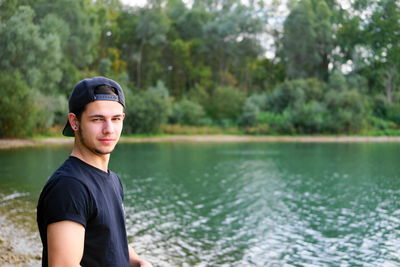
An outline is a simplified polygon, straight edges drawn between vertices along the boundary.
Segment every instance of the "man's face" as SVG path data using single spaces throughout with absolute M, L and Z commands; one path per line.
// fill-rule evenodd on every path
M 123 107 L 120 103 L 113 101 L 95 101 L 88 104 L 81 116 L 78 134 L 81 145 L 85 148 L 98 155 L 105 155 L 111 153 L 114 149 L 120 137 L 123 125 L 123 120 L 125 116 L 123 112 Z

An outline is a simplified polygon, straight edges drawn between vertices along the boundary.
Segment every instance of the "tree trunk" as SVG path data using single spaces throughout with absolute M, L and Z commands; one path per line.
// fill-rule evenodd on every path
M 143 51 L 144 41 L 142 40 L 140 45 L 139 52 L 138 60 L 137 65 L 137 87 L 140 88 L 141 86 L 141 69 L 142 55 Z
M 390 66 L 388 71 L 386 74 L 386 80 L 385 78 L 386 84 L 386 92 L 388 103 L 392 103 L 393 99 L 393 93 L 395 89 L 395 85 L 396 67 L 394 66 Z

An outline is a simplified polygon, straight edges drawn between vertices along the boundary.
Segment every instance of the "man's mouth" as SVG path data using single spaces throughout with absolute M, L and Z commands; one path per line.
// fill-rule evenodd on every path
M 108 138 L 99 138 L 101 139 L 97 139 L 102 143 L 109 144 L 109 143 L 113 143 L 115 140 L 116 139 Z

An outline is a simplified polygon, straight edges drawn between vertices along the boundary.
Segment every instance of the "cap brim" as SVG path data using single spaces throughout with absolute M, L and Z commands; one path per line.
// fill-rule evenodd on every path
M 74 134 L 74 132 L 71 127 L 69 121 L 67 121 L 67 122 L 62 132 L 62 134 L 65 136 L 72 137 L 76 136 Z

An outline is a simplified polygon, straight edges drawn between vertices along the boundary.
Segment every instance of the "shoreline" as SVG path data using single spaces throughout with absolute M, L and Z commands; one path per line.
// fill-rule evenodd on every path
M 24 266 L 37 267 L 41 266 L 41 252 L 42 248 L 38 231 L 37 230 L 35 222 L 35 211 L 34 204 L 26 201 L 22 198 L 27 194 L 19 193 L 13 193 L 6 195 L 0 192 L 0 227 L 2 230 L 0 234 L 0 266 L 8 267 L 9 266 Z
M 41 244 L 37 233 L 32 233 L 21 227 L 12 223 L 10 219 L 5 216 L 1 215 L 0 218 L 0 225 L 2 229 L 2 232 L 0 236 L 0 266 L 24 266 L 39 267 L 41 264 L 41 255 L 38 244 L 42 245 Z
M 223 135 L 172 135 L 168 136 L 140 137 L 126 137 L 122 136 L 120 139 L 120 143 L 150 143 L 171 142 L 175 143 L 182 142 L 207 143 L 208 142 L 286 142 L 311 143 L 332 143 L 377 142 L 400 142 L 400 136 L 273 136 Z M 0 149 L 6 149 L 41 146 L 46 145 L 69 145 L 73 144 L 73 138 L 69 137 L 50 137 L 48 138 L 10 138 L 0 139 Z

